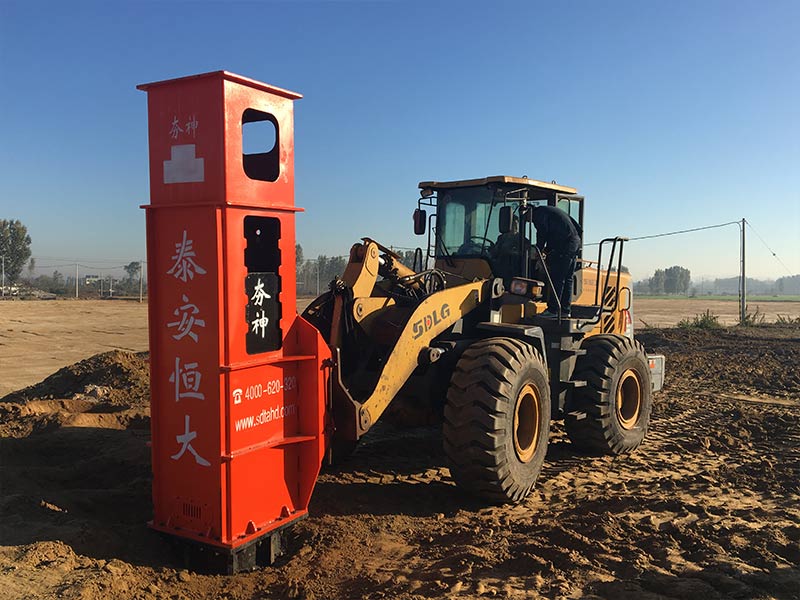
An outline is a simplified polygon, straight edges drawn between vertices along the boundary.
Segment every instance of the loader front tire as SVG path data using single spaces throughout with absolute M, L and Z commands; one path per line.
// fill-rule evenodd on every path
M 646 355 L 641 344 L 621 335 L 603 334 L 585 338 L 582 347 L 587 353 L 578 358 L 573 376 L 574 380 L 587 382 L 585 386 L 575 388 L 565 416 L 565 426 L 569 439 L 579 449 L 590 453 L 623 454 L 635 450 L 642 442 L 648 429 L 652 405 L 652 382 Z
M 452 375 L 444 413 L 443 435 L 445 452 L 449 460 L 452 477 L 460 487 L 493 503 L 520 502 L 529 494 L 542 468 L 548 444 L 550 417 L 550 399 L 546 368 L 539 352 L 527 343 L 511 338 L 491 338 L 473 343 L 462 355 Z

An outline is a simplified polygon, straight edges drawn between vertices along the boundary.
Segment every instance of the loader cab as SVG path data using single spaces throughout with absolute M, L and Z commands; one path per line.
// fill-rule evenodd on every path
M 429 235 L 428 256 L 434 259 L 437 268 L 468 280 L 500 277 L 507 279 L 516 276 L 528 277 L 532 270 L 530 247 L 536 238 L 535 230 L 523 207 L 542 205 L 556 206 L 569 214 L 582 226 L 583 218 L 583 198 L 576 195 L 577 190 L 561 185 L 523 178 L 505 177 L 490 177 L 484 179 L 447 182 L 420 182 L 422 196 L 415 220 L 415 231 L 420 234 L 424 229 L 424 206 L 430 206 L 433 213 Z

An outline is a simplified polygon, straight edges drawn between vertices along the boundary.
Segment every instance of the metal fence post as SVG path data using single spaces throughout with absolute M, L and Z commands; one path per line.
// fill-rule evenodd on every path
M 746 246 L 745 231 L 746 220 L 742 217 L 741 224 L 740 259 L 740 325 L 745 325 L 746 319 L 746 308 L 747 304 L 746 297 L 746 257 L 745 250 Z

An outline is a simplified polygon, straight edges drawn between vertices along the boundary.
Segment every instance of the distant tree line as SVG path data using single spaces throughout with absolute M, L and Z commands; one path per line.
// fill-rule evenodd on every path
M 791 276 L 781 277 L 775 281 L 775 291 L 779 294 L 796 295 L 800 294 L 800 275 L 795 275 Z
M 337 277 L 342 277 L 350 256 L 334 256 L 320 255 L 315 259 L 306 259 L 301 245 L 296 243 L 297 294 L 303 296 L 315 296 L 328 290 L 330 282 Z M 398 251 L 402 263 L 409 267 L 413 267 L 414 257 L 414 251 Z
M 635 291 L 643 294 L 662 295 L 667 294 L 684 295 L 688 294 L 691 284 L 691 274 L 689 270 L 680 266 L 674 266 L 664 269 L 657 269 L 653 275 L 648 279 L 636 282 L 633 287 Z
M 749 294 L 768 295 L 800 295 L 800 275 L 780 277 L 776 280 L 762 280 L 747 277 L 747 289 Z M 700 282 L 693 285 L 693 292 L 698 295 L 711 294 L 738 294 L 740 283 L 740 277 L 729 277 Z
M 634 291 L 639 294 L 666 295 L 670 294 L 699 296 L 704 295 L 734 295 L 738 294 L 740 283 L 740 277 L 719 278 L 692 283 L 689 270 L 678 266 L 674 266 L 667 269 L 657 269 L 652 277 L 634 283 Z M 749 294 L 769 295 L 800 295 L 800 275 L 780 277 L 776 280 L 763 280 L 747 278 L 747 288 Z
M 123 267 L 126 274 L 123 278 L 110 276 L 98 277 L 79 277 L 78 284 L 78 292 L 80 297 L 106 297 L 112 294 L 113 289 L 113 296 L 139 296 L 139 280 L 142 264 L 138 261 L 133 261 Z M 34 275 L 35 263 L 31 258 L 29 265 L 27 277 L 20 278 L 32 288 L 60 296 L 73 296 L 75 292 L 75 273 L 65 274 L 56 269 L 51 275 Z M 142 291 L 146 296 L 147 290 L 147 282 L 142 280 Z
M 75 289 L 75 275 L 64 274 L 57 270 L 50 275 L 36 275 L 36 261 L 31 256 L 31 238 L 25 225 L 18 220 L 4 220 L 0 221 L 0 252 L 5 268 L 5 282 L 7 287 L 24 280 L 33 288 L 59 295 L 72 295 Z M 652 277 L 634 283 L 634 290 L 640 294 L 673 294 L 678 295 L 737 294 L 739 286 L 739 277 L 723 278 L 701 282 L 692 286 L 690 271 L 682 266 L 673 266 L 656 270 Z M 315 259 L 306 259 L 301 244 L 296 244 L 297 295 L 314 296 L 327 290 L 332 279 L 343 275 L 348 260 L 348 256 L 334 256 L 320 255 Z M 774 281 L 765 281 L 747 278 L 748 291 L 753 294 L 800 295 L 800 274 L 778 278 Z M 139 280 L 142 264 L 135 261 L 124 266 L 125 278 L 113 278 L 114 295 L 139 295 Z M 108 277 L 94 279 L 90 284 L 85 277 L 78 281 L 80 296 L 108 295 L 110 282 Z M 414 267 L 414 251 L 397 251 L 403 263 L 409 267 Z M 27 263 L 27 276 L 21 275 Z
M 303 249 L 300 244 L 296 244 L 296 250 L 297 294 L 301 296 L 315 296 L 328 290 L 329 284 L 334 278 L 342 276 L 348 260 L 343 256 L 330 257 L 326 255 L 319 255 L 316 259 L 310 260 L 305 259 Z

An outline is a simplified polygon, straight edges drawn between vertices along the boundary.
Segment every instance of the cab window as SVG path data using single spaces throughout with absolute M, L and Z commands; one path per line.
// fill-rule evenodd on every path
M 442 242 L 450 254 L 455 253 L 464 242 L 465 224 L 465 205 L 454 202 L 447 202 L 442 206 L 444 219 L 439 222 L 439 233 Z
M 580 215 L 580 205 L 581 201 L 578 199 L 572 199 L 560 198 L 557 203 L 557 207 L 565 212 L 582 226 Z

